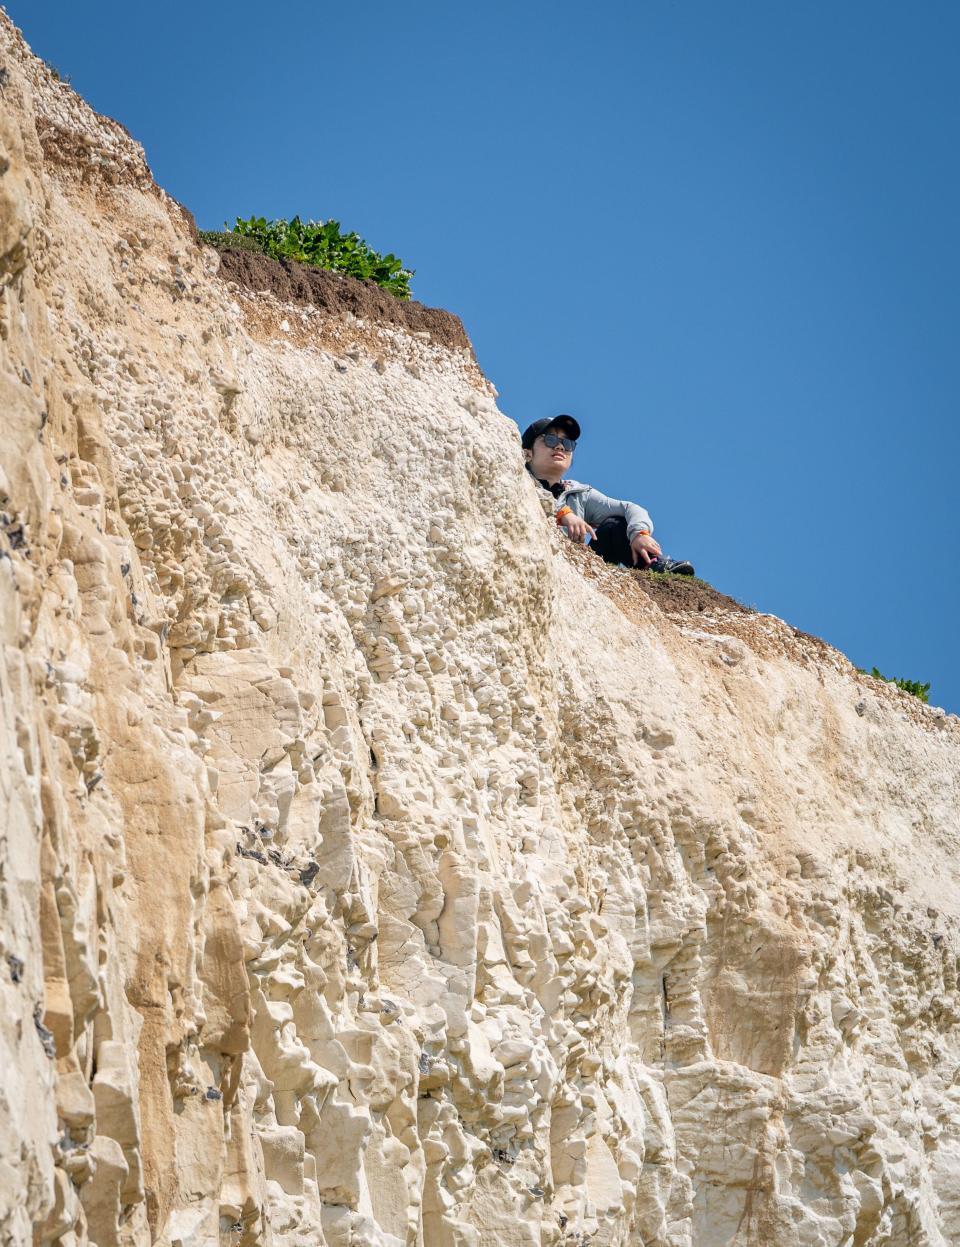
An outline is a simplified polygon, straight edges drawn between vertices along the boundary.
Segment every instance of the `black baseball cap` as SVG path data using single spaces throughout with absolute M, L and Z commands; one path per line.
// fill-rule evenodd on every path
M 561 414 L 551 418 L 542 418 L 529 425 L 522 435 L 521 444 L 523 449 L 530 449 L 538 436 L 552 426 L 562 429 L 575 441 L 579 439 L 581 431 L 578 422 L 571 416 L 567 414 Z

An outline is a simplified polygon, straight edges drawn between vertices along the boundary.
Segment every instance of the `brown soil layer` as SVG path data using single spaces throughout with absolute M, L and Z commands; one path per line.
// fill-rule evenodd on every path
M 623 569 L 657 604 L 667 614 L 689 614 L 719 609 L 748 614 L 757 614 L 755 610 L 722 593 L 706 582 L 693 577 L 627 569 Z
M 443 310 L 430 308 L 414 300 L 400 300 L 375 284 L 287 259 L 277 260 L 249 250 L 229 249 L 220 253 L 220 276 L 256 292 L 267 290 L 283 302 L 310 304 L 333 316 L 341 316 L 347 313 L 365 320 L 394 325 L 413 334 L 428 335 L 432 342 L 454 349 L 473 350 L 459 317 Z
M 850 666 L 845 658 L 821 639 L 801 631 L 775 617 L 761 614 L 698 578 L 646 572 L 608 565 L 584 547 L 564 542 L 560 545 L 564 555 L 631 619 L 641 620 L 646 614 L 645 604 L 651 602 L 682 629 L 692 625 L 699 631 L 738 637 L 760 655 L 783 654 L 805 665 L 819 661 Z
M 630 569 L 626 572 L 667 615 L 688 615 L 706 612 L 727 612 L 731 614 L 760 617 L 757 609 L 721 592 L 708 583 L 698 578 L 651 572 L 642 572 Z M 837 651 L 821 638 L 796 628 L 782 620 L 782 626 L 797 640 L 823 655 Z

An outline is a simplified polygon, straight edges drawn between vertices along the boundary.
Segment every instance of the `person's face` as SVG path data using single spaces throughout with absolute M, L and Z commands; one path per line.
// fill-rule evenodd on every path
M 531 469 L 534 475 L 541 478 L 554 477 L 559 480 L 572 463 L 573 449 L 566 449 L 559 440 L 555 446 L 549 446 L 547 440 L 554 441 L 558 438 L 571 442 L 566 430 L 561 427 L 551 426 L 538 436 L 529 452 Z

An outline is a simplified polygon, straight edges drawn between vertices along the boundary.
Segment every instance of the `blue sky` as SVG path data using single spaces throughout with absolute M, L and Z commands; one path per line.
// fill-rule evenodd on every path
M 157 180 L 211 229 L 238 215 L 333 217 L 416 269 L 415 297 L 461 314 L 504 411 L 520 424 L 565 409 L 585 428 L 573 474 L 651 510 L 663 545 L 723 590 L 829 640 L 860 665 L 933 683 L 931 701 L 960 712 L 958 433 L 960 398 L 960 4 L 849 0 L 635 0 L 631 3 L 389 3 L 167 4 L 12 2 L 6 8 L 33 46 L 98 109 L 121 120 L 144 145 Z

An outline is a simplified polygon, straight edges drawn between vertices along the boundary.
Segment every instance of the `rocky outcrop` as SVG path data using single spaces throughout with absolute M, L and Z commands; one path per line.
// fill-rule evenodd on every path
M 958 962 L 960 737 L 957 721 L 856 673 L 842 656 L 773 618 L 723 608 L 662 611 L 631 578 L 562 543 L 521 470 L 516 436 L 467 349 L 253 292 L 224 280 L 181 209 L 153 184 L 138 145 L 47 73 L 3 18 L 0 114 L 0 643 L 0 1243 L 329 1247 L 720 1247 L 943 1247 L 960 1239 Z

